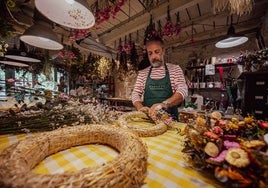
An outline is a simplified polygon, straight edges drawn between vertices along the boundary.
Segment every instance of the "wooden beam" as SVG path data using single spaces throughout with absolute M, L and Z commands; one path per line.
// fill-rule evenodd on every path
M 209 41 L 211 42 L 216 41 L 220 39 L 222 39 L 222 37 L 224 34 L 225 33 L 226 35 L 226 30 L 224 29 L 215 29 L 217 30 L 213 30 L 200 33 L 195 35 L 194 37 L 195 45 L 202 44 Z M 169 43 L 169 44 L 165 46 L 165 48 L 180 49 L 187 47 L 188 47 L 192 44 L 188 36 L 180 39 L 181 40 L 180 43 Z M 236 33 L 242 35 L 255 33 L 259 28 L 256 28 L 256 26 L 253 26 L 246 29 L 242 30 Z M 208 37 L 211 36 L 216 32 L 220 34 L 214 37 Z
M 105 42 L 103 43 L 108 44 L 116 40 L 121 36 L 127 35 L 130 33 L 137 32 L 135 31 L 144 28 L 149 24 L 150 15 L 151 13 L 155 21 L 162 19 L 166 16 L 166 10 L 168 3 L 172 9 L 172 7 L 178 7 L 176 8 L 171 10 L 170 13 L 172 14 L 182 10 L 184 10 L 188 7 L 194 6 L 195 5 L 200 2 L 205 1 L 203 0 L 194 0 L 189 2 L 189 0 L 170 0 L 169 3 L 165 1 L 156 8 L 152 10 L 149 12 L 145 10 L 142 11 L 128 19 L 115 26 L 110 29 L 105 31 L 102 33 L 98 35 L 100 39 L 100 41 Z

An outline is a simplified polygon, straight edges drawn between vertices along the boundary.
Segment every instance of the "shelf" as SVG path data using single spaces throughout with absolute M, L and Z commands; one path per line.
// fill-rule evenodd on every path
M 268 71 L 266 70 L 259 70 L 261 71 L 249 72 L 243 72 L 239 75 L 238 79 L 243 79 L 247 77 L 254 76 L 252 77 L 259 75 L 263 75 L 265 77 L 267 74 L 268 76 Z
M 226 90 L 227 89 L 215 88 L 188 88 L 188 90 L 197 91 L 220 91 L 218 92 L 222 91 L 220 92 L 225 92 Z
M 216 66 L 214 67 L 226 67 L 238 65 L 237 63 L 219 63 L 214 65 Z M 186 67 L 186 69 L 190 70 L 194 69 L 205 68 L 205 65 L 202 65 L 198 66 L 194 66 Z

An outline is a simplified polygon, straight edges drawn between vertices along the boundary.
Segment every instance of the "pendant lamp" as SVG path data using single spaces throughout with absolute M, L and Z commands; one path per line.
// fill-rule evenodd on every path
M 26 47 L 24 43 L 25 42 L 20 41 L 20 45 L 19 50 L 14 43 L 14 48 L 8 50 L 5 56 L 5 58 L 13 60 L 16 60 L 26 62 L 34 62 L 32 63 L 37 62 L 35 63 L 40 62 L 42 61 L 38 59 L 32 55 L 28 53 L 27 52 Z
M 64 26 L 75 29 L 88 29 L 94 25 L 95 23 L 95 19 L 92 13 L 89 8 L 88 4 L 86 0 L 35 0 L 35 7 L 45 16 L 52 21 L 61 25 Z
M 244 36 L 236 34 L 235 31 L 235 29 L 232 23 L 232 16 L 231 18 L 231 23 L 226 36 L 221 40 L 216 43 L 215 46 L 218 48 L 229 48 L 237 46 L 242 44 L 248 41 L 248 38 Z
M 11 60 L 0 60 L 0 64 L 3 64 L 16 67 L 27 67 L 30 65 L 23 63 Z
M 26 43 L 36 47 L 51 50 L 59 50 L 63 49 L 63 45 L 61 44 L 59 39 L 55 32 L 52 29 L 52 25 L 53 23 L 42 15 L 37 9 L 35 9 L 34 18 L 34 25 L 28 28 L 20 38 L 20 40 L 21 40 Z

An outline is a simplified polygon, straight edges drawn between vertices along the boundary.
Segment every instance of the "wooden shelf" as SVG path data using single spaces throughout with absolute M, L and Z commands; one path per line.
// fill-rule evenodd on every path
M 226 67 L 238 65 L 237 63 L 219 63 L 214 65 L 216 66 L 214 67 Z M 186 67 L 186 69 L 190 70 L 194 69 L 205 68 L 205 65 L 202 65 L 198 66 L 194 66 Z
M 225 92 L 226 90 L 227 89 L 215 88 L 188 88 L 189 90 L 196 91 L 218 91 L 221 92 L 219 91 Z

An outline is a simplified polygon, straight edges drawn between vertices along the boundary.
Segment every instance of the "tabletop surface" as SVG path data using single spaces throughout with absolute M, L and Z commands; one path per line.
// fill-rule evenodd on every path
M 202 187 L 218 187 L 214 180 L 210 179 L 199 172 L 189 167 L 183 156 L 182 150 L 183 138 L 179 135 L 177 130 L 169 130 L 165 133 L 155 137 L 141 138 L 146 144 L 148 148 L 149 158 L 148 156 L 147 176 L 144 182 L 143 188 L 156 188 L 166 187 L 170 188 L 185 187 L 197 188 Z M 118 152 L 108 146 L 104 145 L 91 144 L 89 145 L 77 146 L 57 153 L 47 157 L 33 169 L 34 172 L 40 174 L 49 174 L 62 173 L 68 171 L 77 171 L 87 167 L 91 167 L 105 163 L 112 160 L 117 157 Z M 21 134 L 17 135 L 0 135 L 0 152 L 10 145 L 20 140 L 24 139 L 27 135 L 25 134 Z

